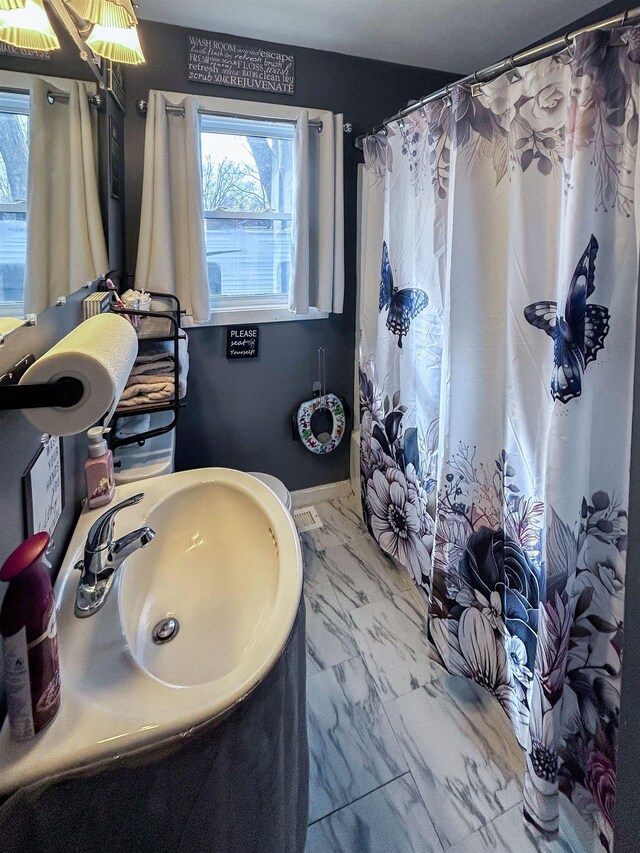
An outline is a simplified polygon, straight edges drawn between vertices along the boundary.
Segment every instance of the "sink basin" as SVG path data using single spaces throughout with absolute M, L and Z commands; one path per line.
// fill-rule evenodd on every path
M 134 554 L 126 561 L 120 581 L 119 607 L 122 626 L 130 649 L 138 665 L 150 675 L 169 685 L 189 687 L 211 683 L 235 673 L 242 680 L 249 677 L 254 655 L 262 655 L 271 635 L 279 578 L 279 551 L 271 521 L 253 495 L 239 489 L 236 483 L 211 480 L 192 485 L 172 494 L 147 513 L 146 522 L 158 534 L 152 544 Z M 174 636 L 159 644 L 153 637 L 154 627 L 169 617 L 180 626 Z
M 73 566 L 81 558 L 88 529 L 104 510 L 82 511 L 56 583 L 62 694 L 61 710 L 50 726 L 28 743 L 11 741 L 6 723 L 0 732 L 0 795 L 54 773 L 105 760 L 181 736 L 198 726 L 224 716 L 259 684 L 282 653 L 294 623 L 302 590 L 302 562 L 299 539 L 292 519 L 273 492 L 254 477 L 235 470 L 212 468 L 177 473 L 117 487 L 114 503 L 144 490 L 143 501 L 117 514 L 115 537 L 147 524 L 157 532 L 153 542 L 126 559 L 104 607 L 86 620 L 74 617 L 74 604 L 79 575 Z

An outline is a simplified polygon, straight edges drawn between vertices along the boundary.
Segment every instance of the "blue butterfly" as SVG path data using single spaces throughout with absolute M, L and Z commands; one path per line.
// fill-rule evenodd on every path
M 402 338 L 408 334 L 410 323 L 429 303 L 428 295 L 423 290 L 410 288 L 400 289 L 394 286 L 393 277 L 386 242 L 383 241 L 379 305 L 379 313 L 385 308 L 389 308 L 386 323 L 387 328 L 394 334 L 398 336 L 398 346 L 402 349 Z
M 564 404 L 582 394 L 582 377 L 587 365 L 596 358 L 597 354 L 603 347 L 609 328 L 610 313 L 604 305 L 587 304 L 587 300 L 595 290 L 595 261 L 599 246 L 595 236 L 591 235 L 589 243 L 578 263 L 572 278 L 567 298 L 564 317 L 559 313 L 557 303 L 553 301 L 543 301 L 531 304 L 524 309 L 524 316 L 530 324 L 545 331 L 554 341 L 554 367 L 551 382 L 551 396 Z

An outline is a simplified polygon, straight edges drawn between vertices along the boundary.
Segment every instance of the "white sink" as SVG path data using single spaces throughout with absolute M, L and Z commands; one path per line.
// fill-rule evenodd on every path
M 195 483 L 170 494 L 146 515 L 145 521 L 157 534 L 152 544 L 132 555 L 125 563 L 120 583 L 119 605 L 122 627 L 135 660 L 148 674 L 171 686 L 190 687 L 234 679 L 244 684 L 269 646 L 276 642 L 276 653 L 281 650 L 280 607 L 294 607 L 298 602 L 278 595 L 280 576 L 279 547 L 271 520 L 253 493 L 255 480 L 250 480 L 251 493 L 238 488 L 237 472 L 225 472 L 225 478 Z M 152 641 L 153 627 L 169 615 L 180 624 L 175 638 L 160 646 Z
M 55 720 L 30 743 L 11 741 L 6 723 L 0 732 L 0 794 L 52 774 L 104 760 L 170 739 L 225 714 L 261 682 L 282 652 L 294 623 L 302 590 L 302 561 L 298 536 L 291 517 L 269 487 L 247 474 L 229 469 L 212 468 L 178 473 L 117 487 L 114 503 L 144 490 L 144 500 L 120 512 L 116 518 L 116 538 L 146 524 L 155 530 L 155 540 L 125 561 L 105 606 L 89 618 L 77 619 L 73 612 L 79 573 L 73 567 L 82 556 L 87 531 L 106 508 L 81 513 L 56 584 L 62 692 L 61 710 Z M 171 640 L 159 645 L 152 638 L 154 627 L 170 618 L 180 626 Z

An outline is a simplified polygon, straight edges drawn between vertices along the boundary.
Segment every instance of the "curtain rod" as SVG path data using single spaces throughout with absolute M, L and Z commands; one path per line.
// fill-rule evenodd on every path
M 354 142 L 355 146 L 362 150 L 364 138 L 386 130 L 388 125 L 403 118 L 420 109 L 429 103 L 449 95 L 451 88 L 462 85 L 471 85 L 473 95 L 479 95 L 481 84 L 489 82 L 506 73 L 535 60 L 544 58 L 560 52 L 571 45 L 575 38 L 585 33 L 597 30 L 608 30 L 640 20 L 640 6 L 617 15 L 568 33 L 562 37 L 551 40 L 540 45 L 515 54 L 474 73 L 461 78 L 407 106 L 389 118 L 385 118 L 380 125 L 376 126 L 368 133 L 357 137 Z
M 283 124 L 296 124 L 296 119 L 291 119 L 279 118 L 271 116 L 251 115 L 246 115 L 210 110 L 199 108 L 197 114 L 240 119 L 262 122 L 273 122 Z M 146 118 L 148 110 L 148 101 L 140 98 L 136 103 L 136 110 L 141 118 Z M 177 105 L 167 104 L 166 111 L 178 115 L 184 115 L 184 107 Z M 323 128 L 323 123 L 319 120 L 308 120 L 309 127 L 317 128 L 320 133 Z M 346 133 L 351 133 L 353 129 L 352 123 L 343 123 L 343 131 Z
M 48 89 L 47 96 L 48 103 L 53 105 L 56 101 L 67 102 L 69 101 L 69 93 L 56 91 Z M 88 95 L 89 105 L 94 106 L 98 109 L 102 109 L 105 104 L 105 96 L 98 93 Z

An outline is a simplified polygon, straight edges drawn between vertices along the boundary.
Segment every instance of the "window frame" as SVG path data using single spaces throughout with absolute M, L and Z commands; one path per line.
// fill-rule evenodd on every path
M 206 130 L 207 118 L 212 119 L 211 123 L 227 124 L 229 128 L 238 125 L 236 133 L 226 132 L 232 135 L 261 136 L 265 138 L 284 138 L 293 140 L 295 131 L 294 122 L 299 108 L 289 108 L 255 102 L 235 102 L 235 106 L 231 111 L 229 99 L 203 97 L 198 99 L 202 109 L 221 114 L 212 116 L 202 115 L 200 134 L 224 131 Z M 286 293 L 224 297 L 224 303 L 212 293 L 210 297 L 211 317 L 206 325 L 212 326 L 249 323 L 267 323 L 327 319 L 329 314 L 310 307 L 307 314 L 295 314 L 288 309 L 289 292 L 288 288 Z M 289 214 L 279 211 L 228 211 L 224 210 L 210 211 L 204 210 L 204 220 L 277 220 L 294 222 L 294 211 Z M 267 132 L 265 128 L 271 128 L 282 124 L 282 133 Z M 196 325 L 188 317 L 186 325 Z M 310 119 L 315 118 L 314 111 L 310 111 Z M 245 126 L 243 135 L 242 122 Z
M 11 110 L 0 105 L 0 114 L 24 115 L 30 118 L 31 104 L 31 98 L 29 89 L 17 88 L 0 84 L 0 95 L 18 95 L 22 101 L 26 96 L 27 102 L 26 108 L 20 109 L 15 105 Z M 0 300 L 0 317 L 6 317 L 21 318 L 25 316 L 25 283 L 23 278 L 22 301 Z M 0 213 L 20 213 L 25 215 L 25 221 L 27 214 L 27 197 L 23 201 L 15 202 L 0 203 Z M 26 254 L 25 256 L 25 272 L 26 270 Z

